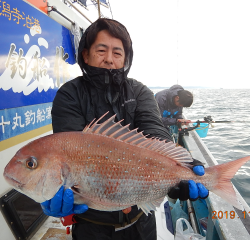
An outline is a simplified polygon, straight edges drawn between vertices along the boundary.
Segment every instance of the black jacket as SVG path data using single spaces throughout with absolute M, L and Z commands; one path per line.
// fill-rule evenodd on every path
M 162 121 L 165 126 L 173 125 L 175 124 L 177 119 L 182 119 L 182 111 L 183 107 L 178 107 L 174 104 L 173 99 L 174 97 L 178 95 L 178 91 L 183 90 L 184 90 L 182 86 L 178 85 L 174 85 L 168 89 L 165 89 L 157 93 L 155 96 L 157 102 L 160 110 L 161 118 L 162 116 Z
M 130 123 L 130 129 L 138 128 L 138 131 L 143 131 L 143 134 L 157 137 L 171 141 L 170 135 L 162 123 L 158 107 L 153 94 L 146 86 L 136 80 L 127 78 L 127 74 L 130 68 L 133 54 L 132 47 L 129 57 L 128 63 L 125 69 L 115 69 L 111 70 L 89 66 L 84 63 L 81 53 L 84 47 L 87 29 L 82 37 L 79 48 L 78 59 L 78 63 L 83 71 L 83 76 L 80 76 L 66 83 L 59 89 L 53 102 L 52 113 L 52 123 L 54 133 L 58 132 L 73 131 L 80 131 L 95 118 L 101 117 L 105 112 L 110 111 L 101 122 L 115 114 L 118 120 L 125 119 L 121 124 L 125 125 Z M 106 212 L 90 209 L 82 215 L 83 217 L 100 222 L 104 222 L 119 223 L 119 211 L 113 212 Z M 135 205 L 129 216 L 132 219 L 140 212 Z

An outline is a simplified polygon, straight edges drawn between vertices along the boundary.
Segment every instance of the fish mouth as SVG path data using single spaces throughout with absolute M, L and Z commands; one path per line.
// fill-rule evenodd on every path
M 16 188 L 17 188 L 21 189 L 25 184 L 22 183 L 16 179 L 11 176 L 7 174 L 4 174 L 4 176 L 6 180 L 8 183 Z

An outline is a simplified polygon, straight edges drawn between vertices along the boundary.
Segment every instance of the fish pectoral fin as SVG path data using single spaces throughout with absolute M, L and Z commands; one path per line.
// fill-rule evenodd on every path
M 152 201 L 154 202 L 143 203 L 141 204 L 137 204 L 138 208 L 139 209 L 141 209 L 148 217 L 149 212 L 151 214 L 150 210 L 151 212 L 151 210 L 156 211 L 156 207 L 160 207 L 161 203 L 163 202 L 165 197 L 159 199 Z
M 75 193 L 79 193 L 80 191 L 79 192 L 80 186 L 79 185 L 75 185 L 69 188 Z

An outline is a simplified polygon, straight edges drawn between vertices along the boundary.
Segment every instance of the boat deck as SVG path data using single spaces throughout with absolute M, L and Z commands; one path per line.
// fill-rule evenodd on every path
M 71 234 L 66 234 L 66 229 L 61 223 L 59 218 L 51 217 L 49 217 L 44 223 L 43 225 L 36 233 L 31 239 L 32 240 L 72 240 L 72 238 Z

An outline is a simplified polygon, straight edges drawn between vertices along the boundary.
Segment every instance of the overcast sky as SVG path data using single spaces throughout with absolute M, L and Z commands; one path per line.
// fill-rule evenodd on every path
M 109 0 L 114 19 L 118 20 L 126 26 L 131 36 L 133 42 L 134 56 L 134 61 L 129 76 L 134 78 L 142 82 L 148 86 L 158 86 L 167 87 L 172 85 L 178 83 L 184 86 L 198 86 L 220 88 L 250 88 L 250 0 L 158 0 L 150 1 L 128 0 Z

